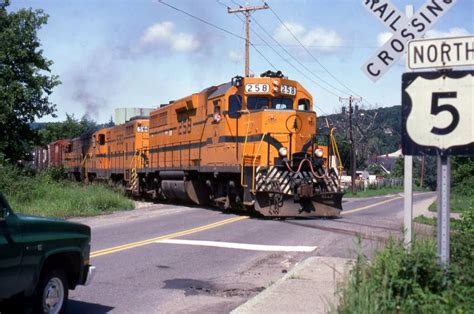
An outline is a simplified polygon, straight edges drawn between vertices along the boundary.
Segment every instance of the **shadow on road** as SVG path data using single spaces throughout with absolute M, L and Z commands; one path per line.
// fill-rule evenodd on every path
M 67 309 L 66 313 L 70 314 L 75 313 L 86 313 L 90 314 L 97 313 L 107 313 L 114 309 L 114 307 L 98 304 L 74 300 L 69 300 L 67 305 Z

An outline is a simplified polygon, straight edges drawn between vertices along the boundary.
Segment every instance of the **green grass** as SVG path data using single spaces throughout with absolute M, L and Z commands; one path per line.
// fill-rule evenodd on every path
M 350 192 L 350 190 L 346 191 L 345 196 L 345 197 L 350 198 L 357 198 L 370 197 L 387 195 L 392 194 L 396 194 L 404 191 L 403 186 L 399 186 L 395 187 L 384 187 L 377 189 L 368 189 L 364 191 L 358 191 L 355 195 Z M 413 191 L 426 191 L 428 190 L 420 188 L 413 186 Z
M 417 240 L 413 242 L 410 250 L 406 250 L 402 242 L 392 239 L 388 241 L 386 247 L 376 252 L 374 257 L 370 262 L 364 254 L 359 254 L 349 278 L 340 291 L 341 298 L 336 313 L 464 313 L 470 313 L 474 307 L 474 271 L 473 254 L 474 246 L 473 233 L 471 229 L 461 228 L 452 237 L 451 263 L 447 272 L 439 265 L 436 250 L 436 242 L 432 240 Z M 469 225 L 472 221 L 472 216 L 470 221 L 466 220 Z
M 474 196 L 468 192 L 467 194 L 456 190 L 458 189 L 452 189 L 450 196 L 450 211 L 454 213 L 461 213 L 465 211 L 474 211 Z M 433 212 L 437 212 L 437 202 L 435 202 L 430 205 L 429 210 Z
M 430 218 L 423 215 L 421 215 L 419 216 L 414 218 L 414 221 L 418 223 L 434 226 L 436 226 L 436 219 L 434 218 Z
M 80 183 L 54 178 L 48 173 L 37 175 L 8 166 L 4 166 L 0 168 L 0 189 L 5 195 L 13 210 L 17 213 L 64 218 L 86 216 L 93 216 L 108 213 L 119 210 L 126 210 L 135 208 L 133 202 L 127 198 L 120 189 L 107 186 L 100 184 L 84 185 Z
M 430 218 L 423 215 L 421 215 L 419 216 L 414 218 L 414 220 L 415 222 L 427 225 L 436 226 L 437 224 L 437 218 Z M 459 225 L 460 223 L 458 219 L 451 218 L 450 221 L 450 228 L 451 230 L 455 230 L 459 229 Z
M 335 311 L 339 313 L 471 313 L 474 308 L 474 246 L 474 212 L 468 203 L 464 203 L 460 221 L 451 219 L 450 248 L 450 266 L 445 270 L 439 264 L 436 249 L 435 235 L 428 239 L 415 239 L 410 249 L 406 249 L 401 241 L 390 239 L 385 247 L 376 252 L 373 259 L 369 261 L 365 255 L 359 254 L 348 281 L 342 286 L 340 303 Z M 421 216 L 414 219 L 418 222 L 435 226 L 437 219 Z M 460 192 L 455 190 L 454 196 Z M 473 195 L 468 193 L 462 193 L 466 195 Z

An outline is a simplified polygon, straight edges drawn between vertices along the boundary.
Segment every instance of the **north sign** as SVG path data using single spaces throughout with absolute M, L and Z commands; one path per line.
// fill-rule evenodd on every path
M 433 39 L 423 39 L 410 41 L 408 45 L 408 68 L 412 70 L 432 68 L 446 68 L 464 66 L 474 66 L 474 36 L 464 36 L 462 37 L 456 37 Z
M 402 154 L 407 155 L 474 155 L 474 71 L 447 71 L 443 72 L 416 72 L 403 74 L 402 79 Z

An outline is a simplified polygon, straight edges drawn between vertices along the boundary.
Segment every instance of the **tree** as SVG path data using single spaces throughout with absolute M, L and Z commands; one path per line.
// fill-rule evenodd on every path
M 24 157 L 29 150 L 35 138 L 35 134 L 28 125 L 36 119 L 48 115 L 54 115 L 55 105 L 50 102 L 48 97 L 52 92 L 53 88 L 59 84 L 58 76 L 51 74 L 50 68 L 53 62 L 45 58 L 41 49 L 37 33 L 41 26 L 47 23 L 48 17 L 42 10 L 21 9 L 16 12 L 8 12 L 9 0 L 0 1 L 0 142 L 0 155 L 13 162 Z
M 85 133 L 89 133 L 94 132 L 98 128 L 96 124 L 93 120 L 89 120 L 86 116 L 82 117 L 80 121 L 73 116 L 75 115 L 70 115 L 66 114 L 66 120 L 62 122 L 54 122 L 46 123 L 38 132 L 40 139 L 39 144 L 43 146 L 56 140 L 63 139 L 70 139 L 78 137 Z

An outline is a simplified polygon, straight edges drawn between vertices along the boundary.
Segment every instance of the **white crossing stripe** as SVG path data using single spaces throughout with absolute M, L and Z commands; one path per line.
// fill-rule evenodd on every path
M 225 248 L 258 251 L 287 252 L 313 252 L 318 248 L 315 246 L 290 246 L 268 245 L 249 244 L 228 242 L 212 241 L 189 240 L 179 239 L 165 239 L 163 240 L 156 241 L 156 243 L 188 245 L 201 246 L 218 247 Z

